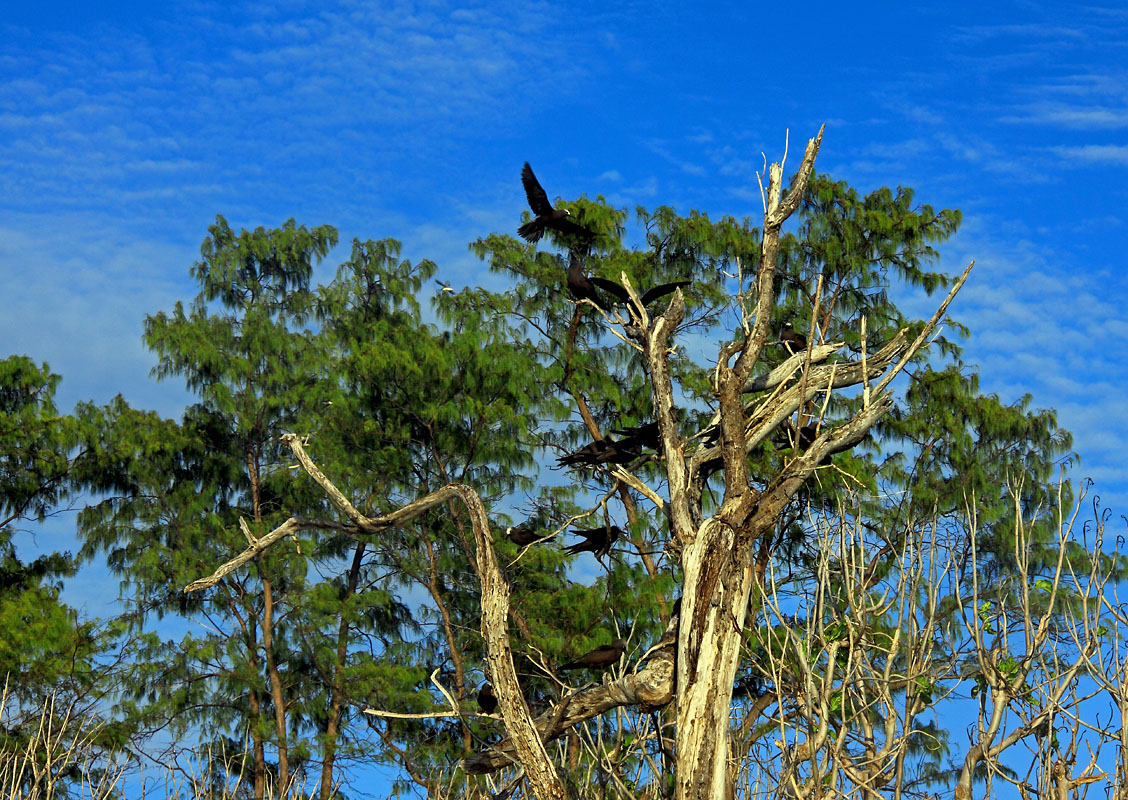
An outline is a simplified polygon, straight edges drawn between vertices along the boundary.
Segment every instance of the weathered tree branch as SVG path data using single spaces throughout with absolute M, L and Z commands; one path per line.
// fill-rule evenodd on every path
M 518 684 L 506 625 L 509 609 L 509 589 L 496 560 L 488 518 L 483 503 L 474 490 L 465 485 L 451 484 L 381 517 L 371 518 L 363 516 L 316 466 L 305 452 L 300 437 L 288 433 L 281 439 L 289 446 L 306 470 L 362 533 L 373 533 L 389 529 L 455 497 L 463 502 L 468 510 L 475 539 L 481 584 L 482 621 L 481 626 L 492 681 L 502 717 L 516 756 L 526 770 L 534 796 L 551 800 L 564 800 L 567 794 L 532 720 Z M 192 591 L 212 585 L 279 539 L 301 528 L 298 518 L 292 518 L 261 539 L 254 541 L 246 551 L 223 565 L 210 577 L 193 582 L 185 591 Z M 347 530 L 348 526 L 317 524 L 307 527 L 323 527 Z
M 620 706 L 637 706 L 647 711 L 667 705 L 674 698 L 674 640 L 672 635 L 651 650 L 645 666 L 638 671 L 611 683 L 581 691 L 563 698 L 558 705 L 541 714 L 534 723 L 544 742 L 553 741 L 578 724 Z M 495 771 L 511 764 L 518 759 L 515 747 L 510 739 L 505 739 L 487 751 L 469 756 L 462 764 L 469 774 L 478 774 Z M 671 622 L 670 631 L 676 626 L 676 618 Z
M 291 517 L 269 533 L 260 538 L 251 540 L 251 545 L 234 558 L 218 567 L 210 576 L 193 581 L 183 589 L 186 594 L 212 587 L 229 574 L 255 557 L 280 539 L 302 530 L 319 529 L 356 533 L 356 529 L 334 521 L 295 517 Z

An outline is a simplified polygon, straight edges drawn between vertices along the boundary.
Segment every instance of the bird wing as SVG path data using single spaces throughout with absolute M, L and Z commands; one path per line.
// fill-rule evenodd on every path
M 629 302 L 629 295 L 626 289 L 615 281 L 592 276 L 590 279 L 593 285 L 615 296 L 620 302 L 625 303 Z
M 606 451 L 600 454 L 595 457 L 595 463 L 600 464 L 627 464 L 641 456 L 641 451 L 634 449 L 634 442 L 631 442 L 632 447 L 619 447 L 613 446 Z
M 637 426 L 618 429 L 612 429 L 612 432 L 624 438 L 619 443 L 626 439 L 645 441 L 652 439 L 658 436 L 660 432 L 658 423 L 656 421 Z
M 536 178 L 528 162 L 525 162 L 522 171 L 522 182 L 526 193 L 528 204 L 536 216 L 551 214 L 554 209 L 549 201 L 545 191 Z
M 677 281 L 660 285 L 647 290 L 640 298 L 644 306 L 659 298 L 676 290 L 676 289 L 690 285 L 692 281 Z
M 590 529 L 573 529 L 569 532 L 573 534 L 578 535 L 590 540 L 594 536 L 597 534 L 603 534 L 607 531 L 606 526 L 601 526 Z
M 593 544 L 589 541 L 578 543 L 565 547 L 565 553 L 572 555 L 577 555 L 583 552 L 593 552 L 598 549 L 598 545 Z

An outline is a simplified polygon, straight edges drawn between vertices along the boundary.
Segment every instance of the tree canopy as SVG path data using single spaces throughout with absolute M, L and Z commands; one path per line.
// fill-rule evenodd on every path
M 313 267 L 337 246 L 337 230 L 296 224 L 237 232 L 218 216 L 191 271 L 199 290 L 192 303 L 145 317 L 145 343 L 159 358 L 154 377 L 184 381 L 197 400 L 177 421 L 115 401 L 59 416 L 49 399 L 58 376 L 16 357 L 0 370 L 0 510 L 8 521 L 41 517 L 79 491 L 88 495 L 78 521 L 84 559 L 102 558 L 121 582 L 128 661 L 112 673 L 117 742 L 186 769 L 211 748 L 209 783 L 250 797 L 360 794 L 351 781 L 370 762 L 397 767 L 401 783 L 437 797 L 521 790 L 537 796 L 816 796 L 820 788 L 869 797 L 918 795 L 1006 772 L 994 747 L 1011 735 L 1039 742 L 1079 668 L 1068 657 L 1099 647 L 1092 635 L 1067 641 L 1071 621 L 1091 613 L 1085 599 L 1124 577 L 1125 558 L 1078 546 L 1060 515 L 1075 499 L 1059 468 L 1075 454 L 1053 411 L 984 394 L 952 335 L 966 330 L 943 313 L 966 278 L 937 270 L 938 249 L 960 226 L 960 212 L 917 203 L 912 189 L 860 191 L 813 169 L 822 135 L 811 141 L 788 187 L 779 164 L 767 173 L 762 221 L 638 207 L 633 220 L 600 197 L 541 203 L 566 224 L 543 225 L 536 242 L 490 232 L 469 247 L 508 288 L 427 288 L 440 267 L 404 259 L 396 239 L 356 241 L 329 284 L 312 286 Z M 4 630 L 28 618 L 27 642 L 61 642 L 92 664 L 97 636 L 51 603 L 51 583 L 75 569 L 63 555 L 21 565 L 6 538 L 0 541 Z M 936 711 L 969 685 L 1020 721 L 964 747 Z M 50 652 L 14 638 L 0 659 L 34 662 L 40 693 L 61 671 Z M 1046 666 L 1047 620 L 1054 620 L 1059 662 Z M 902 309 L 924 296 L 937 314 L 920 320 Z M 160 619 L 191 622 L 176 639 L 161 636 Z M 531 534 L 521 545 L 505 534 L 515 525 Z M 1091 576 L 1059 591 L 1065 574 Z

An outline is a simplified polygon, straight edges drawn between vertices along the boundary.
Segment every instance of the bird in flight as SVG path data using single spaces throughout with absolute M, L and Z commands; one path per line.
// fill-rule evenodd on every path
M 552 206 L 545 191 L 538 181 L 527 161 L 522 169 L 522 181 L 530 207 L 535 217 L 518 228 L 518 234 L 527 241 L 534 243 L 539 241 L 546 230 L 550 228 L 562 233 L 591 238 L 591 232 L 570 219 L 570 211 L 565 208 L 556 208 Z

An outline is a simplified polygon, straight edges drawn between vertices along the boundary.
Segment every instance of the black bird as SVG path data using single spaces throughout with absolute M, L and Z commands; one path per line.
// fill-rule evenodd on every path
M 795 424 L 789 422 L 784 429 L 779 432 L 783 435 L 775 437 L 774 442 L 780 448 L 789 448 L 794 446 L 801 450 L 806 450 L 813 444 L 818 435 L 818 431 L 816 425 L 804 425 L 796 430 Z
M 604 439 L 596 440 L 573 452 L 560 457 L 556 460 L 559 465 L 588 464 L 598 463 L 594 460 L 606 450 L 612 443 Z
M 625 640 L 617 639 L 609 645 L 600 646 L 557 668 L 557 671 L 561 671 L 590 668 L 595 669 L 602 669 L 617 663 L 625 652 L 627 646 Z
M 724 467 L 723 457 L 718 456 L 701 464 L 698 474 L 702 480 L 707 480 L 713 475 L 719 471 Z
M 608 554 L 613 544 L 623 532 L 618 526 L 611 525 L 588 529 L 573 529 L 571 533 L 583 537 L 584 541 L 567 547 L 566 552 L 570 554 L 577 554 L 583 552 L 590 552 L 599 557 Z
M 656 450 L 660 448 L 660 431 L 658 423 L 655 421 L 639 426 L 621 429 L 612 429 L 612 433 L 622 437 L 615 443 L 622 447 L 644 447 Z
M 486 713 L 492 713 L 497 709 L 498 701 L 491 684 L 487 682 L 482 685 L 477 695 L 477 701 L 481 710 Z
M 567 286 L 572 297 L 578 302 L 585 299 L 589 300 L 602 309 L 608 310 L 608 304 L 600 297 L 592 280 L 584 272 L 582 261 L 577 252 L 573 250 L 570 255 L 569 264 L 566 275 Z
M 781 338 L 782 343 L 788 350 L 792 354 L 807 350 L 807 338 L 794 330 L 792 323 L 789 322 L 784 324 L 782 331 Z
M 630 305 L 635 311 L 635 316 L 641 316 L 639 309 L 635 305 L 625 287 L 614 281 L 602 278 L 593 277 L 589 280 L 597 287 L 607 292 L 616 298 L 622 304 Z M 689 286 L 692 281 L 676 281 L 653 287 L 642 294 L 639 298 L 643 307 L 648 307 L 650 303 L 682 287 Z
M 522 181 L 527 197 L 528 203 L 535 216 L 532 220 L 520 226 L 517 231 L 521 237 L 532 243 L 538 242 L 542 237 L 546 229 L 550 228 L 566 234 L 579 235 L 590 238 L 590 232 L 570 219 L 570 210 L 562 208 L 553 208 L 545 191 L 537 180 L 527 161 L 522 169 Z
M 627 441 L 619 442 L 604 439 L 592 442 L 580 449 L 557 459 L 557 463 L 561 466 L 584 465 L 592 466 L 600 464 L 627 464 L 641 456 L 641 451 L 636 444 Z
M 532 530 L 528 528 L 519 526 L 517 527 L 511 527 L 507 529 L 507 536 L 514 544 L 523 547 L 540 540 L 542 537 L 538 535 Z
M 595 457 L 592 463 L 597 464 L 617 464 L 622 465 L 627 464 L 642 456 L 641 450 L 633 443 L 624 440 L 619 442 L 612 442 Z

